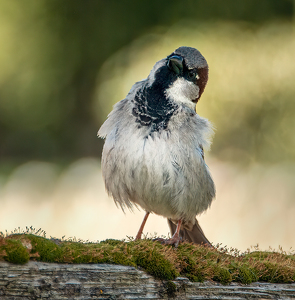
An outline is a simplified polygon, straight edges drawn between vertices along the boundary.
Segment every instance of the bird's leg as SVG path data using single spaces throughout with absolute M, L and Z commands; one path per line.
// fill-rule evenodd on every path
M 175 232 L 172 237 L 165 242 L 165 244 L 168 244 L 175 245 L 175 247 L 177 247 L 180 241 L 180 237 L 179 234 L 182 222 L 182 219 L 180 219 L 177 224 L 177 227 Z
M 176 230 L 172 237 L 169 239 L 164 239 L 158 238 L 154 240 L 161 242 L 162 244 L 169 245 L 175 245 L 173 246 L 178 247 L 178 245 L 181 239 L 180 235 L 179 235 L 182 222 L 182 219 L 180 219 L 177 224 Z
M 141 238 L 142 233 L 146 222 L 150 213 L 151 212 L 146 212 L 146 213 L 143 220 L 138 232 L 136 236 L 135 240 L 140 240 Z

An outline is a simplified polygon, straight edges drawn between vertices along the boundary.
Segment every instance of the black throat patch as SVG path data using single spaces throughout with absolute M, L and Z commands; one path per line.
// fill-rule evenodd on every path
M 134 106 L 132 110 L 132 114 L 136 117 L 136 122 L 139 123 L 139 127 L 144 126 L 148 126 L 151 128 L 151 132 L 159 131 L 167 129 L 168 124 L 170 119 L 176 112 L 178 105 L 170 100 L 166 96 L 163 88 L 159 87 L 157 88 L 143 87 L 138 90 L 133 100 Z

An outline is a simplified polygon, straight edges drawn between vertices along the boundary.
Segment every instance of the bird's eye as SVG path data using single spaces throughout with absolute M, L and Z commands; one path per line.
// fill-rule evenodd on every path
M 189 79 L 193 80 L 197 79 L 198 81 L 199 77 L 199 76 L 195 70 L 190 70 L 188 73 L 188 75 Z

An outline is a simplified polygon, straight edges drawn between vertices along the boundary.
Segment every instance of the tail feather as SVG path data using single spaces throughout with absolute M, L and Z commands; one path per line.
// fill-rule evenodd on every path
M 201 244 L 205 245 L 212 246 L 211 244 L 206 237 L 197 220 L 196 218 L 195 223 L 191 231 L 185 228 L 181 228 L 180 231 L 180 237 L 181 237 L 183 241 L 189 242 L 197 244 Z M 177 227 L 170 219 L 166 219 L 168 220 L 168 223 L 170 230 L 172 236 L 176 230 L 176 226 Z

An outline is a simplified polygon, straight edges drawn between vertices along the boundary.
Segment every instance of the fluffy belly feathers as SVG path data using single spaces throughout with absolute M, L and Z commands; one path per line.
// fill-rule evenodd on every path
M 139 139 L 137 135 L 129 139 L 128 143 L 123 143 L 115 140 L 115 136 L 109 135 L 106 141 L 102 158 L 102 169 L 107 191 L 122 208 L 127 207 L 132 208 L 133 204 L 138 205 L 147 211 L 155 213 L 174 220 L 184 219 L 184 223 L 194 222 L 196 215 L 206 210 L 210 205 L 215 195 L 215 190 L 214 185 L 201 154 L 200 150 L 197 145 L 187 145 L 172 137 L 165 138 L 157 136 L 150 136 Z

